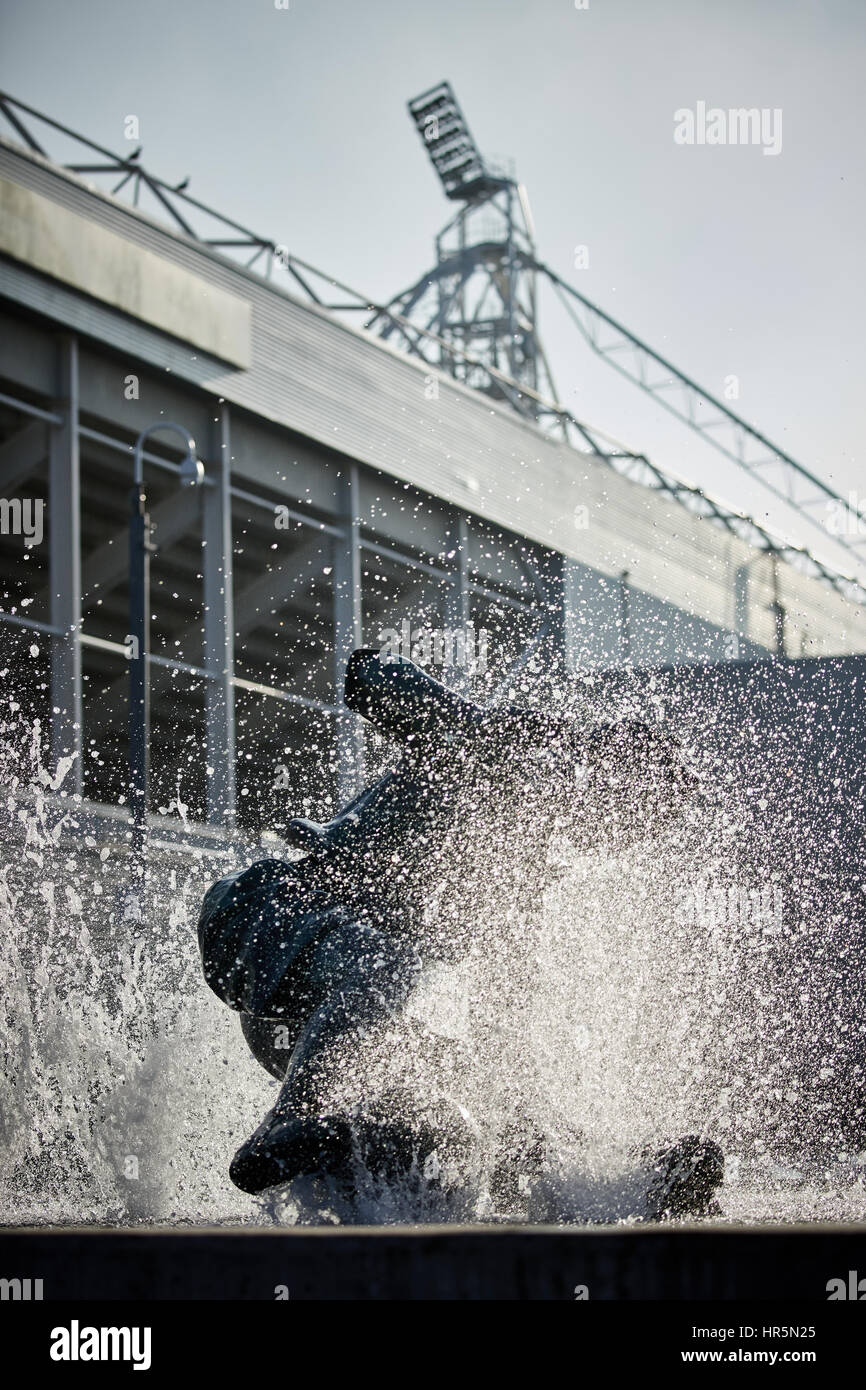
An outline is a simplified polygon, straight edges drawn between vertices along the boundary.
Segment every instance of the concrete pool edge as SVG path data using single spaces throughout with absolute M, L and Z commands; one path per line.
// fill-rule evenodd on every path
M 595 1227 L 464 1225 L 366 1227 L 150 1226 L 0 1227 L 0 1280 L 41 1280 L 43 1300 L 220 1300 L 331 1299 L 346 1300 L 413 1299 L 668 1300 L 827 1300 L 829 1280 L 863 1279 L 866 1299 L 866 1223 L 815 1222 L 767 1225 L 698 1224 Z

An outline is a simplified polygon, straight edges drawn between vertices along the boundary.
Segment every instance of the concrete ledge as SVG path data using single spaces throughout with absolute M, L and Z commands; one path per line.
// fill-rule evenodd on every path
M 8 1228 L 0 1232 L 0 1278 L 42 1279 L 44 1300 L 273 1300 L 280 1295 L 292 1299 L 436 1299 L 481 1300 L 535 1299 L 574 1300 L 576 1286 L 585 1284 L 590 1300 L 827 1299 L 827 1282 L 858 1269 L 866 1277 L 866 1225 L 813 1224 L 756 1228 L 718 1225 L 581 1229 L 552 1227 L 462 1226 L 367 1228 Z
M 203 278 L 51 200 L 8 179 L 0 178 L 0 251 L 37 270 L 235 366 L 246 369 L 252 364 L 250 303 Z

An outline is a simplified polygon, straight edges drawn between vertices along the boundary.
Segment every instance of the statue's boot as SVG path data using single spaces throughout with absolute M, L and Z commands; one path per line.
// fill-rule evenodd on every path
M 300 1176 L 328 1173 L 348 1183 L 353 1152 L 351 1127 L 348 1120 L 338 1116 L 289 1118 L 280 1122 L 272 1111 L 263 1124 L 236 1153 L 230 1166 L 229 1173 L 234 1185 L 248 1193 L 258 1193 L 291 1181 Z
M 355 1115 L 295 1116 L 282 1120 L 272 1114 L 235 1156 L 229 1169 L 233 1183 L 245 1192 L 255 1194 L 305 1176 L 327 1176 L 337 1181 L 350 1196 L 357 1178 L 364 1170 L 371 1178 L 391 1184 L 411 1184 L 415 1187 L 448 1188 L 459 1182 L 468 1169 L 473 1135 L 458 1110 L 441 1103 L 420 1112 L 416 1101 L 408 1096 L 402 1104 L 390 1097 L 383 1103 Z

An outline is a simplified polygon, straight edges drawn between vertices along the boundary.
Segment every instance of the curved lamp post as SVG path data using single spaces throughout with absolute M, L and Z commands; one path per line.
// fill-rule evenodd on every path
M 134 484 L 131 494 L 129 534 L 129 662 L 130 674 L 129 697 L 129 769 L 133 867 L 140 891 L 144 888 L 146 868 L 150 704 L 149 681 L 150 621 L 149 588 L 150 555 L 155 548 L 150 541 L 150 528 L 143 474 L 144 446 L 149 437 L 160 430 L 169 430 L 181 437 L 186 452 L 177 477 L 182 486 L 195 486 L 204 482 L 204 466 L 197 457 L 195 441 L 188 431 L 174 422 L 160 421 L 142 431 L 135 444 L 134 461 Z M 141 916 L 145 905 L 140 902 Z

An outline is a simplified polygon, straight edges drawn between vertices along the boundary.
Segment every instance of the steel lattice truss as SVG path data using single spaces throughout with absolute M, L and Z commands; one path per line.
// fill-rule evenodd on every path
M 815 508 L 842 500 L 826 482 L 810 471 L 717 399 L 555 274 L 549 267 L 538 264 L 536 268 L 550 280 L 575 325 L 595 352 L 730 459 L 750 473 L 779 498 L 815 522 Z M 853 541 L 841 536 L 837 541 L 861 560 L 866 540 L 866 532 Z
M 275 281 L 284 276 L 311 302 L 331 313 L 361 315 L 365 329 L 492 397 L 596 457 L 623 476 L 666 495 L 690 512 L 827 584 L 848 600 L 866 605 L 866 585 L 841 573 L 809 552 L 658 467 L 644 455 L 612 448 L 602 433 L 579 420 L 559 403 L 535 323 L 535 280 L 541 274 L 551 283 L 582 336 L 596 353 L 788 505 L 810 525 L 821 525 L 815 509 L 831 503 L 847 511 L 850 505 L 825 482 L 656 352 L 536 258 L 526 192 L 512 179 L 489 169 L 478 153 L 447 83 L 408 105 L 448 196 L 464 205 L 437 239 L 437 266 L 385 304 L 376 303 L 293 254 L 284 245 L 261 236 L 204 204 L 188 193 L 189 179 L 170 185 L 143 168 L 140 147 L 125 157 L 114 153 L 4 93 L 0 93 L 0 113 L 29 151 L 78 176 L 105 180 L 105 191 L 147 211 L 147 201 L 182 234 Z M 832 536 L 859 563 L 866 543 L 866 519 L 861 534 Z M 500 232 L 471 242 L 472 227 L 486 213 L 500 216 Z M 73 149 L 73 159 L 53 158 L 46 150 L 49 139 Z M 439 127 L 432 139 L 426 102 L 438 108 Z

